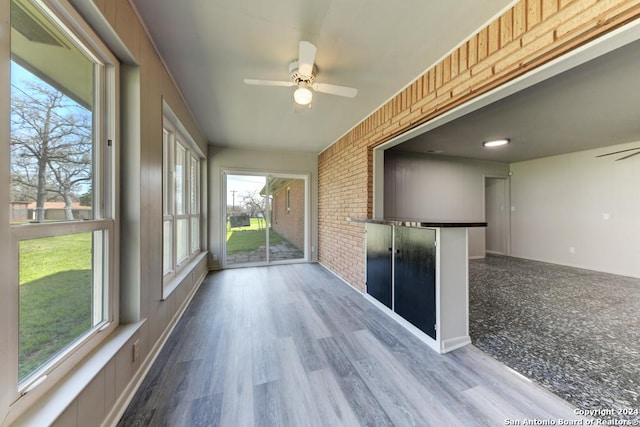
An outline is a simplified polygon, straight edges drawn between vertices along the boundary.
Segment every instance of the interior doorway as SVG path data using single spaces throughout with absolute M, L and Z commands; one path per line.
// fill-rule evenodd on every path
M 308 257 L 307 245 L 308 237 L 307 227 L 308 221 L 308 180 L 306 176 L 225 171 L 223 180 L 225 199 L 224 228 L 224 267 L 254 266 L 275 263 L 307 261 Z
M 499 177 L 485 177 L 485 216 L 487 224 L 485 235 L 485 252 L 491 254 L 506 255 L 510 255 L 510 229 L 509 184 L 507 178 Z

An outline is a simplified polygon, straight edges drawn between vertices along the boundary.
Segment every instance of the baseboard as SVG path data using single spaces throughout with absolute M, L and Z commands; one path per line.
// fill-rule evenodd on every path
M 591 271 L 632 278 L 636 279 L 640 279 L 640 275 L 629 274 L 605 269 L 597 269 L 591 266 L 579 264 L 560 262 L 559 261 L 528 257 L 513 254 L 508 256 L 510 257 L 520 259 L 533 261 L 551 264 L 563 266 Z
M 318 261 L 314 263 L 316 263 L 323 267 L 324 268 L 337 278 L 353 289 L 357 290 L 357 291 L 366 295 L 363 291 L 358 288 L 354 286 L 330 268 L 321 262 Z
M 508 256 L 505 253 L 496 251 L 486 250 L 485 253 L 487 254 L 499 256 Z
M 463 336 L 445 340 L 441 342 L 441 353 L 444 353 L 452 351 L 465 346 L 471 344 L 471 340 L 469 336 Z
M 199 288 L 204 281 L 208 272 L 206 270 L 196 282 L 196 284 L 185 299 L 165 330 L 155 344 L 139 368 L 114 405 L 102 424 L 103 427 L 114 427 L 116 426 L 144 380 L 149 371 L 169 337 Z
M 368 294 L 363 293 L 365 299 L 375 306 L 383 313 L 403 327 L 417 338 L 428 346 L 437 353 L 445 353 L 439 346 L 437 341 L 429 336 L 421 330 L 377 300 L 375 298 Z
M 436 341 L 417 328 L 405 319 L 403 318 L 367 293 L 355 287 L 348 282 L 332 270 L 323 264 L 319 262 L 319 264 L 343 282 L 358 292 L 369 302 L 390 318 L 398 323 L 419 339 L 429 346 L 431 348 L 437 352 L 440 352 Z

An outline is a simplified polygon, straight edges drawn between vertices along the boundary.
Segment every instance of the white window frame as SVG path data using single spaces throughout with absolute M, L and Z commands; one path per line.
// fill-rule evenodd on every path
M 86 357 L 115 330 L 119 322 L 117 273 L 119 248 L 117 212 L 119 203 L 118 154 L 117 150 L 119 114 L 118 105 L 119 79 L 119 63 L 100 39 L 66 0 L 29 0 L 67 36 L 68 41 L 85 54 L 93 63 L 97 64 L 94 83 L 95 97 L 93 116 L 94 144 L 93 219 L 33 224 L 9 225 L 10 240 L 0 243 L 0 253 L 9 255 L 10 260 L 8 278 L 0 284 L 3 295 L 12 307 L 9 317 L 9 324 L 3 327 L 12 330 L 9 334 L 9 355 L 0 366 L 0 378 L 9 379 L 7 383 L 2 382 L 2 402 L 9 401 L 9 407 L 2 406 L 0 414 L 8 420 L 15 419 L 32 407 L 82 360 Z M 22 381 L 18 383 L 19 317 L 19 245 L 21 241 L 87 232 L 93 232 L 94 239 L 93 266 L 94 277 L 102 283 L 100 295 L 93 302 L 102 306 L 103 314 L 96 325 Z M 8 161 L 0 166 L 2 170 L 10 165 Z
M 220 171 L 220 185 L 219 190 L 223 197 L 219 212 L 219 228 L 224 231 L 220 236 L 220 243 L 222 258 L 222 268 L 240 268 L 245 267 L 309 262 L 311 251 L 311 244 L 310 240 L 311 232 L 311 204 L 310 187 L 311 177 L 309 173 L 289 172 L 284 172 L 264 170 L 238 169 L 226 169 L 222 168 Z M 303 202 L 304 210 L 304 253 L 303 258 L 292 260 L 273 261 L 269 259 L 269 251 L 267 251 L 267 260 L 263 261 L 232 264 L 227 264 L 227 241 L 226 237 L 227 223 L 227 180 L 229 175 L 246 175 L 265 176 L 268 184 L 271 178 L 290 178 L 302 180 L 304 183 L 304 198 Z M 274 216 L 273 199 L 267 184 L 267 212 L 271 211 Z M 266 238 L 267 246 L 269 243 L 267 232 Z M 272 225 L 267 222 L 267 229 Z
M 182 270 L 202 251 L 201 234 L 202 226 L 201 205 L 202 201 L 201 186 L 201 164 L 204 160 L 204 156 L 192 138 L 167 104 L 163 101 L 163 240 L 163 286 L 162 295 L 164 300 L 178 284 L 176 280 Z M 177 150 L 184 150 L 184 163 L 182 197 L 183 211 L 178 213 L 178 202 L 176 193 L 177 171 Z M 187 224 L 185 234 L 186 255 L 178 259 L 178 229 L 180 221 Z M 197 221 L 198 226 L 196 243 L 193 238 L 192 221 Z M 169 232 L 170 246 L 166 247 L 167 230 Z M 170 258 L 170 266 L 164 264 L 165 257 Z M 196 168 L 196 179 L 192 175 L 192 167 Z M 192 202 L 192 195 L 195 195 L 195 203 Z M 168 225 L 169 231 L 164 227 Z

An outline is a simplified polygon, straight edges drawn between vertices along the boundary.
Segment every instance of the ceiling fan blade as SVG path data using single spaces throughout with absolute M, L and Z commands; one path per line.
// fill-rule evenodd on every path
M 323 83 L 314 83 L 312 86 L 314 90 L 324 93 L 346 97 L 353 98 L 358 94 L 358 90 L 354 88 L 329 84 Z
M 248 85 L 252 85 L 275 86 L 282 86 L 287 87 L 294 86 L 297 84 L 291 81 L 276 81 L 270 80 L 248 79 L 244 79 L 244 83 Z
M 640 150 L 640 147 L 636 147 L 636 148 L 629 149 L 617 151 L 599 155 L 595 157 L 603 157 L 607 156 L 621 153 L 631 151 Z
M 640 151 L 636 151 L 638 152 L 633 153 L 618 159 L 615 160 L 617 161 L 623 160 L 638 155 L 640 155 Z
M 313 73 L 313 68 L 317 49 L 315 45 L 307 41 L 300 41 L 299 46 L 298 71 L 302 76 L 311 77 Z

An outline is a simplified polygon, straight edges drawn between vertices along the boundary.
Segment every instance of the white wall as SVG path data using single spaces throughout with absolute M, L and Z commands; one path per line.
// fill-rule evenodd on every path
M 222 240 L 226 235 L 226 231 L 222 229 L 221 213 L 223 208 L 222 186 L 221 175 L 223 170 L 237 170 L 280 173 L 310 174 L 310 220 L 311 224 L 310 243 L 312 249 L 310 257 L 312 262 L 317 260 L 318 223 L 317 208 L 318 204 L 317 191 L 318 186 L 317 175 L 317 154 L 304 152 L 290 152 L 243 150 L 210 146 L 208 157 L 209 183 L 209 249 L 211 253 L 209 264 L 211 268 L 219 268 L 222 257 Z
M 485 244 L 486 252 L 504 255 L 510 254 L 509 246 L 510 244 L 510 231 L 509 180 L 504 178 L 485 178 L 485 219 L 487 223 L 485 230 Z
M 456 220 L 485 221 L 484 202 L 485 176 L 508 177 L 508 164 L 499 162 L 473 160 L 426 154 L 386 151 L 384 162 L 384 216 L 439 220 Z M 483 228 L 469 228 L 469 257 L 485 257 L 485 237 Z
M 596 155 L 640 146 L 640 143 L 629 143 L 596 150 L 585 151 L 512 164 L 511 201 L 516 210 L 512 213 L 512 255 L 520 257 L 636 277 L 640 276 L 640 155 L 623 161 L 614 161 L 625 154 L 596 159 Z M 609 214 L 610 220 L 603 219 L 604 214 Z M 575 253 L 570 253 L 570 247 L 575 248 Z

